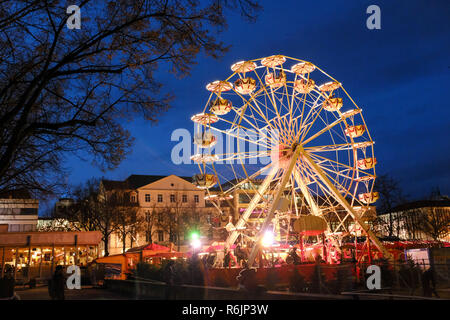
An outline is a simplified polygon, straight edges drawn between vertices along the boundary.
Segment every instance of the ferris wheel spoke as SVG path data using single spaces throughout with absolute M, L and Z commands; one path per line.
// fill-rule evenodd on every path
M 344 118 L 340 118 L 325 127 L 305 140 L 301 141 L 302 144 L 305 145 L 323 134 L 324 133 L 331 129 L 346 119 Z M 304 138 L 306 138 L 305 136 Z
M 242 135 L 236 134 L 229 131 L 225 131 L 217 128 L 215 127 L 211 127 L 215 130 L 212 131 L 216 131 L 225 135 L 226 136 L 230 136 L 239 140 L 245 143 L 246 142 L 253 144 L 266 149 L 266 150 L 270 150 L 271 146 L 265 143 L 265 139 L 261 140 L 262 139 L 248 139 L 246 138 Z M 210 147 L 213 148 L 215 147 Z
M 273 139 L 260 130 L 258 127 L 254 126 L 254 129 L 251 129 L 240 124 L 239 124 L 236 129 L 236 127 L 226 131 L 220 129 L 216 127 L 210 127 L 217 131 L 223 133 L 227 135 L 230 135 L 238 139 L 240 135 L 238 134 L 237 135 L 232 133 L 233 131 L 238 130 L 239 134 L 239 129 L 243 129 L 245 131 L 244 133 L 248 134 L 248 133 L 252 134 L 256 137 L 260 137 L 258 139 L 254 140 L 245 140 L 248 142 L 255 141 L 259 142 L 268 140 L 267 141 L 271 142 Z M 228 120 L 224 119 L 220 119 L 227 123 L 233 124 L 232 123 L 232 122 Z M 268 146 L 267 144 L 266 147 Z
M 311 128 L 318 116 L 322 110 L 323 106 L 323 104 L 322 103 L 319 109 L 317 109 L 319 105 L 318 103 L 320 97 L 318 97 L 314 102 L 314 104 L 310 109 L 307 115 L 303 120 L 303 121 L 300 126 L 299 137 L 300 141 L 306 136 L 310 128 Z M 308 121 L 310 117 L 314 117 L 312 121 L 306 122 Z
M 261 78 L 256 71 L 255 69 L 254 71 L 259 81 L 261 87 L 264 91 L 266 93 L 266 97 L 268 97 L 270 102 L 271 102 L 272 106 L 275 111 L 275 112 L 278 117 L 280 116 L 276 107 L 276 103 L 275 102 L 272 98 L 271 94 L 268 91 L 266 86 L 262 80 Z M 263 75 L 264 77 L 264 74 Z
M 353 148 L 353 144 L 351 143 L 343 143 L 345 144 L 340 144 L 324 145 L 318 146 L 304 147 L 305 151 L 309 153 L 324 152 L 330 152 L 339 151 L 352 150 Z

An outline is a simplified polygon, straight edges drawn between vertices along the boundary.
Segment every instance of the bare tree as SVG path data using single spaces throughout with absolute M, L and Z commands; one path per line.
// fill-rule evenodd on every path
M 436 241 L 440 241 L 444 238 L 449 235 L 450 231 L 450 213 L 447 209 L 443 208 L 436 208 L 424 208 L 421 210 L 416 210 L 415 213 L 418 217 L 417 221 L 416 228 Z
M 125 253 L 126 249 L 126 242 L 128 236 L 131 242 L 136 233 L 140 231 L 142 224 L 143 220 L 139 213 L 139 207 L 137 202 L 131 202 L 129 193 L 121 191 L 115 191 L 111 197 L 108 202 L 108 205 L 112 207 L 112 212 L 114 212 L 114 224 L 115 230 L 122 242 L 122 252 Z
M 225 12 L 229 9 L 239 11 L 247 19 L 253 19 L 260 6 L 253 0 L 167 1 L 143 0 L 129 1 L 125 0 L 107 1 L 84 0 L 79 2 L 82 16 L 81 30 L 71 30 L 67 29 L 67 1 L 55 0 L 36 1 L 30 0 L 0 0 L 0 191 L 23 187 L 42 195 L 50 193 L 59 186 L 65 171 L 61 164 L 67 152 L 82 157 L 86 155 L 96 165 L 103 169 L 115 168 L 124 158 L 130 149 L 132 138 L 127 130 L 122 126 L 123 120 L 141 117 L 153 123 L 157 121 L 159 114 L 168 108 L 172 96 L 161 91 L 162 85 L 155 74 L 161 64 L 178 76 L 188 75 L 200 51 L 214 58 L 220 57 L 228 48 L 218 40 L 215 33 L 226 27 Z
M 158 219 L 159 219 L 160 212 L 156 209 L 156 205 L 152 205 L 154 206 L 150 209 L 145 209 L 144 214 L 144 220 L 142 232 L 143 230 L 145 233 L 146 241 L 150 243 L 153 243 L 153 236 L 156 232 L 159 225 Z
M 169 234 L 169 241 L 177 245 L 177 250 L 179 251 L 182 244 L 182 238 L 191 231 L 200 231 L 201 227 L 201 214 L 198 209 L 189 204 L 182 201 L 182 192 L 177 192 L 171 195 L 175 198 L 166 206 L 160 210 L 160 217 L 158 227 Z
M 102 235 L 102 240 L 104 244 L 105 256 L 109 256 L 109 240 L 112 233 L 115 232 L 117 227 L 116 222 L 116 208 L 118 200 L 114 194 L 101 194 L 99 190 L 99 179 L 89 179 L 85 184 L 83 184 L 77 187 L 73 193 L 74 203 L 65 210 L 59 211 L 56 215 L 57 218 L 62 218 L 66 219 L 74 225 L 78 230 L 89 231 L 100 231 Z
M 393 236 L 395 231 L 395 227 L 398 222 L 394 216 L 392 210 L 395 206 L 399 205 L 405 202 L 405 197 L 402 192 L 397 180 L 396 180 L 388 174 L 384 174 L 377 177 L 375 181 L 375 185 L 374 189 L 380 194 L 380 198 L 377 205 L 377 211 L 379 214 L 388 213 L 388 221 L 381 221 L 387 229 L 387 233 L 389 236 Z

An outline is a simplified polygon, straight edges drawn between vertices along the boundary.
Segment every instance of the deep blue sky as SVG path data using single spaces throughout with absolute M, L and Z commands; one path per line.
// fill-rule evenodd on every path
M 164 174 L 191 175 L 196 172 L 195 167 L 172 164 L 170 158 L 171 149 L 177 143 L 169 141 L 172 131 L 179 127 L 194 130 L 189 116 L 202 111 L 208 95 L 204 85 L 208 82 L 229 76 L 231 64 L 240 60 L 253 59 L 276 54 L 282 54 L 313 62 L 342 83 L 352 97 L 363 110 L 363 114 L 372 136 L 376 143 L 375 154 L 378 161 L 377 174 L 388 173 L 398 180 L 410 200 L 427 196 L 432 188 L 438 186 L 443 194 L 450 194 L 450 18 L 450 0 L 402 1 L 397 0 L 377 1 L 296 1 L 262 1 L 264 9 L 255 23 L 247 23 L 237 14 L 229 14 L 229 28 L 217 36 L 226 43 L 232 45 L 231 50 L 220 61 L 200 56 L 189 77 L 177 79 L 164 72 L 159 73 L 166 90 L 176 95 L 173 108 L 161 117 L 158 124 L 154 126 L 140 119 L 125 125 L 136 139 L 132 154 L 115 170 L 103 173 L 88 162 L 84 162 L 75 157 L 68 159 L 66 166 L 72 170 L 67 179 L 69 183 L 78 184 L 93 176 L 105 176 L 111 179 L 124 179 L 131 174 Z M 366 7 L 375 3 L 381 7 L 381 30 L 367 30 L 366 25 Z

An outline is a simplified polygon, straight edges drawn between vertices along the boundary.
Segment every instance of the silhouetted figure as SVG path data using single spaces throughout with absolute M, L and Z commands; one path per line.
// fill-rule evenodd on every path
M 65 292 L 64 294 L 65 286 L 65 278 L 63 272 L 63 266 L 58 265 L 55 269 L 55 272 L 52 278 L 49 282 L 49 293 L 52 300 L 65 300 Z
M 240 245 L 237 245 L 235 249 L 235 256 L 237 260 L 237 262 L 239 266 L 241 265 L 241 261 L 244 262 L 246 261 L 248 257 L 247 258 L 247 253 L 242 249 Z
M 204 283 L 204 269 L 203 264 L 201 260 L 197 254 L 194 254 L 191 258 L 188 265 L 188 268 L 190 272 L 191 278 L 191 284 L 198 285 L 203 285 Z
M 13 272 L 14 274 L 13 269 L 10 265 L 6 265 L 5 268 L 4 276 L 0 281 L 0 299 L 11 300 L 17 300 L 20 298 L 14 293 L 15 282 Z
M 216 260 L 216 256 L 217 255 L 209 253 L 211 254 L 208 254 L 207 261 L 207 266 L 208 268 L 212 268 L 214 266 L 215 258 Z
M 164 282 L 169 285 L 173 285 L 174 283 L 174 261 L 170 259 L 164 268 L 163 273 L 163 278 Z
M 231 253 L 232 252 L 228 251 L 225 256 L 224 259 L 223 267 L 226 268 L 230 268 L 231 260 Z
M 298 248 L 294 247 L 290 250 L 288 257 L 289 255 L 290 259 L 294 265 L 298 265 L 301 264 L 301 259 L 298 255 L 296 251 L 297 249 Z
M 435 278 L 434 271 L 432 267 L 429 268 L 429 269 L 425 271 L 422 275 L 422 281 L 423 295 L 426 297 L 432 297 L 433 293 L 439 298 L 439 296 L 437 292 L 436 291 L 436 283 Z
M 238 280 L 241 288 L 242 288 L 249 293 L 249 297 L 256 297 L 262 294 L 265 290 L 266 289 L 262 286 L 258 285 L 258 282 L 256 276 L 256 269 L 252 268 L 248 269 L 248 265 L 245 261 L 243 264 L 243 268 L 240 272 L 236 279 Z

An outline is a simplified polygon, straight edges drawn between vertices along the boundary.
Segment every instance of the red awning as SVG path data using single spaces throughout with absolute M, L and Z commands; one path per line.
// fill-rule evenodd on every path
M 127 251 L 127 252 L 131 252 L 150 251 L 164 252 L 168 252 L 171 250 L 168 247 L 153 243 L 152 243 L 141 246 L 132 248 Z

